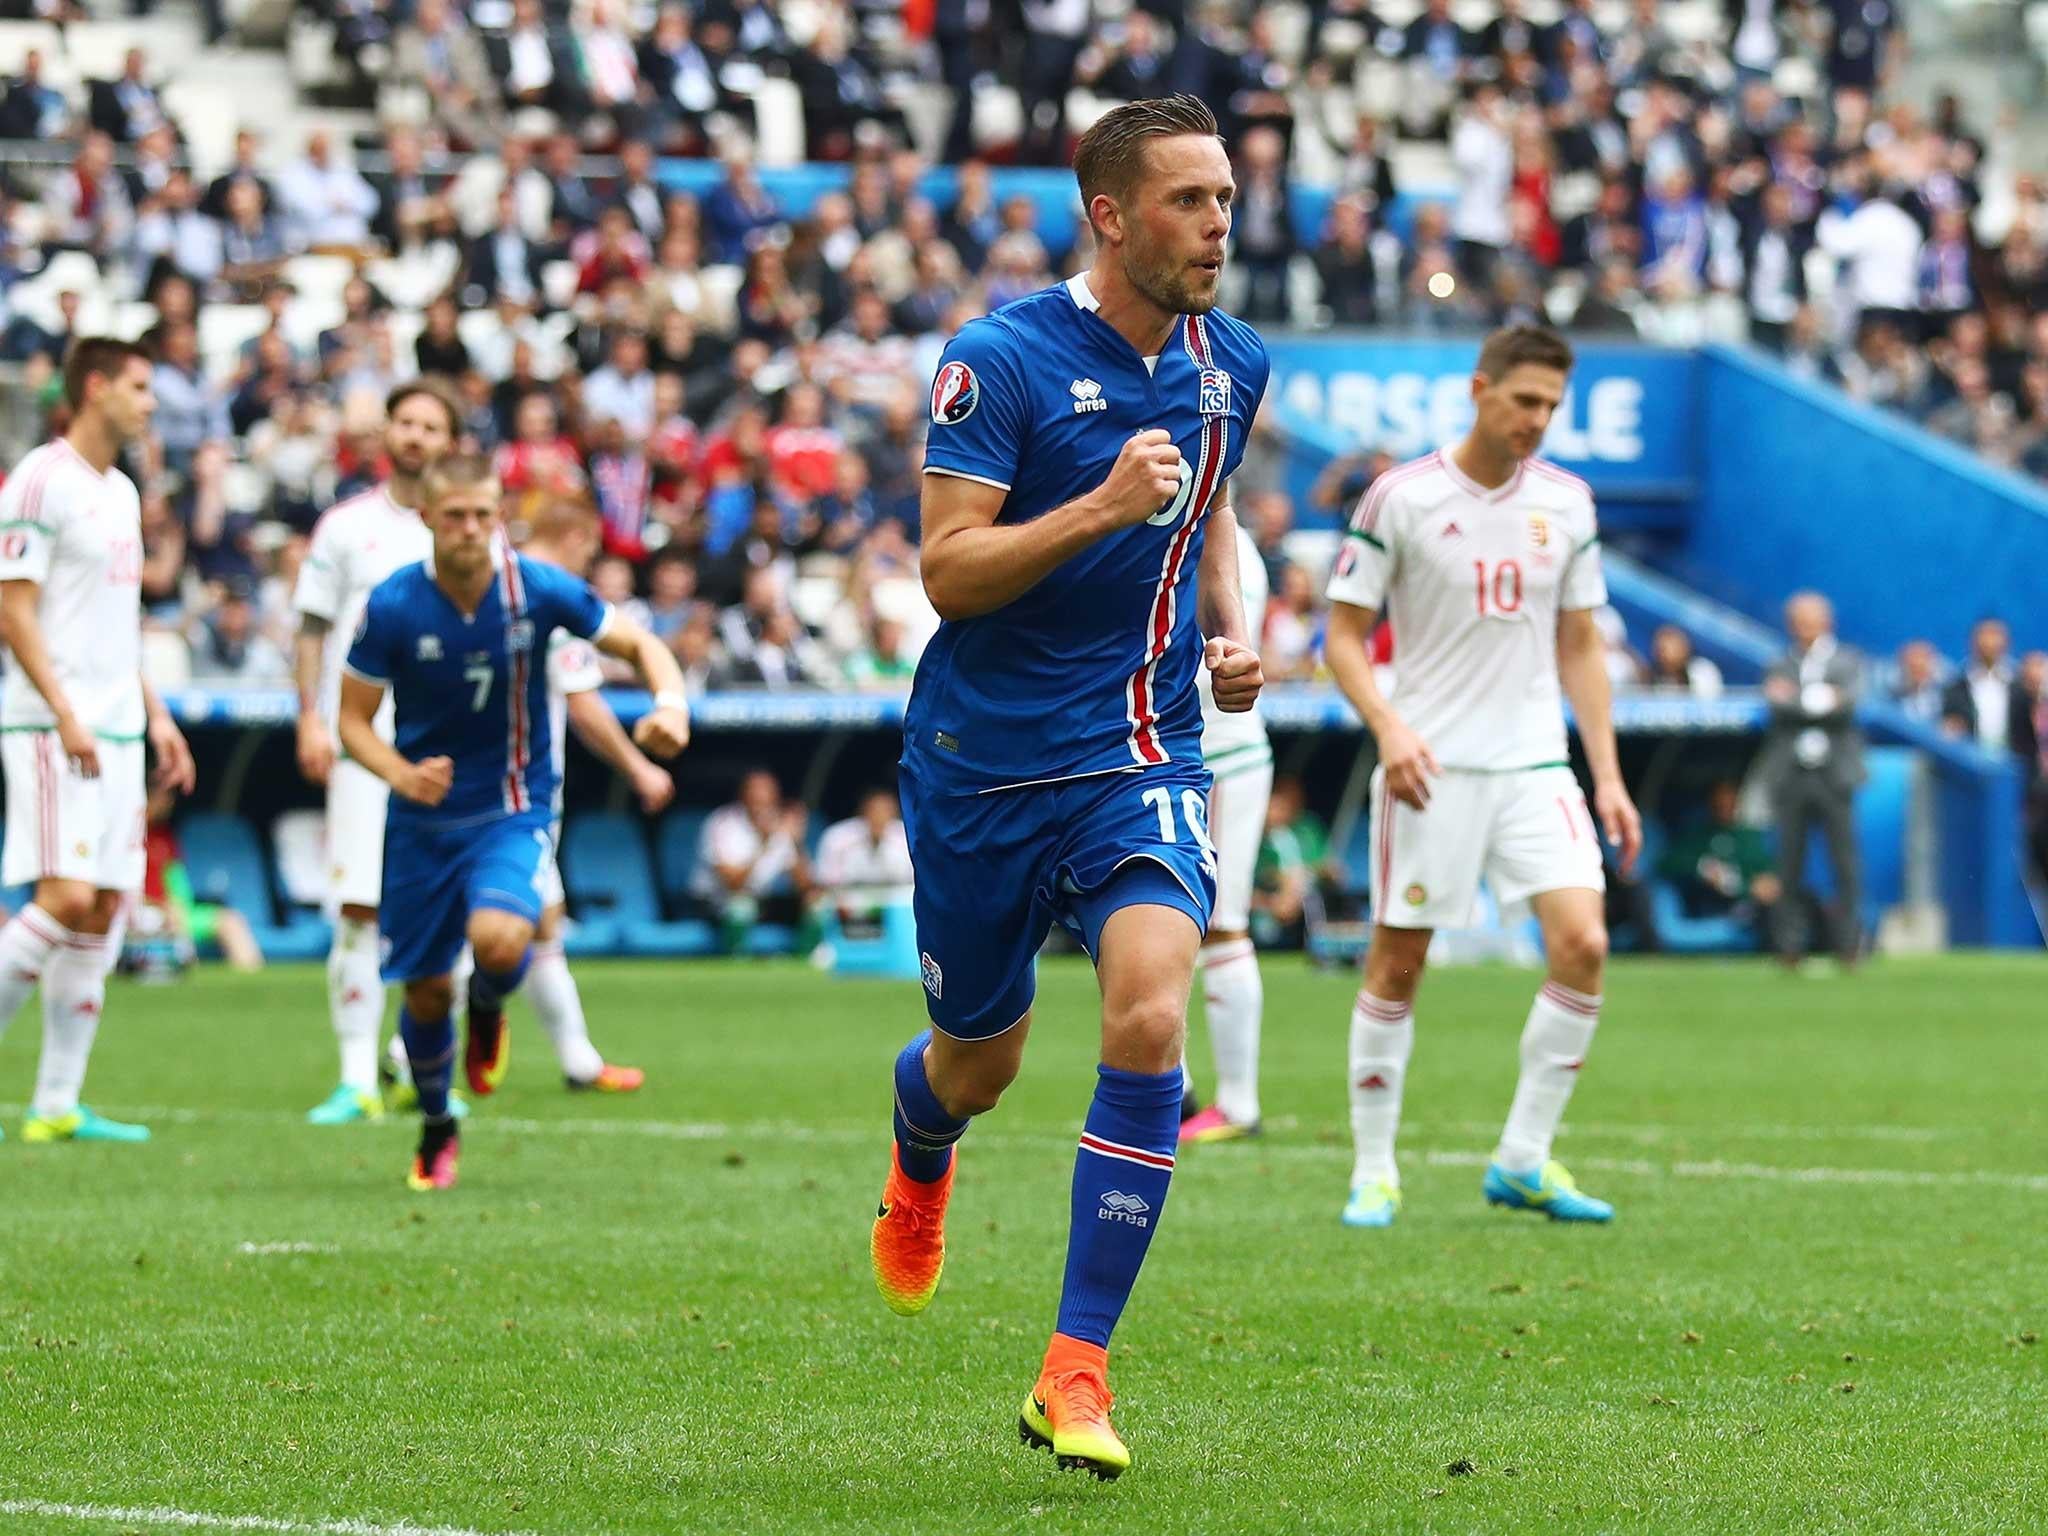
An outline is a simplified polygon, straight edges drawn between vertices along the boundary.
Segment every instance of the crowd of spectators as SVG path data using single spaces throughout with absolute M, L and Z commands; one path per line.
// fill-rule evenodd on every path
M 1535 316 L 1673 342 L 1736 334 L 2000 460 L 2048 475 L 2048 205 L 2038 181 L 1992 163 L 1971 115 L 1952 99 L 1928 115 L 1886 98 L 1898 51 L 1893 0 L 1745 0 L 1717 28 L 1675 27 L 1655 0 L 1566 0 L 1539 23 L 1505 0 L 1474 30 L 1440 0 L 1394 23 L 1360 0 L 1318 0 L 1301 36 L 1260 7 L 1175 0 L 933 0 L 925 5 L 831 4 L 785 15 L 779 0 L 636 7 L 600 0 L 327 0 L 324 13 L 391 119 L 350 146 L 321 128 L 290 144 L 240 134 L 230 163 L 200 175 L 141 49 L 79 99 L 49 85 L 34 51 L 0 97 L 0 135 L 70 145 L 69 163 L 0 191 L 0 352 L 46 391 L 85 296 L 58 294 L 58 318 L 13 311 L 5 296 L 58 252 L 86 252 L 109 292 L 147 303 L 161 408 L 142 472 L 151 620 L 202 681 L 274 681 L 285 675 L 291 578 L 318 510 L 377 476 L 374 402 L 397 380 L 426 371 L 458 381 L 475 445 L 496 454 L 512 496 L 587 495 L 604 516 L 606 594 L 640 604 L 698 686 L 903 688 L 933 620 L 914 579 L 925 387 L 943 342 L 964 320 L 1086 264 L 1089 231 L 1056 242 L 1029 198 L 999 199 L 981 154 L 1058 164 L 1068 155 L 1075 103 L 1193 89 L 1217 107 L 1238 169 L 1233 304 L 1261 322 L 1471 329 Z M 1270 442 L 1237 487 L 1274 578 L 1266 668 L 1281 680 L 1316 675 L 1320 581 L 1283 551 L 1293 515 Z M 774 76 L 796 86 L 809 157 L 852 161 L 850 183 L 802 210 L 785 207 L 753 165 L 757 83 Z M 1713 695 L 1721 679 L 1674 629 L 1639 650 L 1607 615 L 1615 681 Z M 919 79 L 952 89 L 941 157 L 958 163 L 957 196 L 931 198 L 900 86 Z M 992 78 L 1012 87 L 1024 110 L 1016 143 L 979 143 L 975 96 Z M 1309 162 L 1333 167 L 1335 196 L 1318 228 L 1300 228 L 1289 186 Z M 718 158 L 720 177 L 698 194 L 663 186 L 662 155 Z M 1312 499 L 1335 508 L 1385 464 L 1357 463 Z M 210 316 L 254 317 L 231 347 L 208 346 Z M 1449 180 L 1403 186 L 1417 145 Z

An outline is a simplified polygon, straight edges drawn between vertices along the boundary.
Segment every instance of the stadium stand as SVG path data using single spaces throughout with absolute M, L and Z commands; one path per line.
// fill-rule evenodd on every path
M 313 517 L 375 475 L 374 402 L 392 382 L 424 370 L 452 375 L 518 497 L 587 493 L 603 513 L 617 593 L 659 621 L 694 689 L 901 693 L 935 619 L 915 579 L 924 386 L 944 338 L 971 316 L 1080 267 L 1090 252 L 1065 162 L 1072 136 L 1119 98 L 1189 88 L 1218 107 L 1242 182 L 1230 303 L 1285 335 L 1358 325 L 1448 343 L 1505 320 L 1546 317 L 1589 341 L 1756 347 L 1786 376 L 1911 421 L 1989 464 L 2048 479 L 2048 197 L 2013 126 L 1982 121 L 1970 92 L 1906 91 L 1892 6 L 1484 0 L 1284 3 L 744 0 L 653 6 L 565 0 L 214 0 L 139 17 L 0 20 L 0 438 L 18 452 L 62 417 L 52 373 L 71 334 L 110 328 L 160 346 L 161 431 L 143 461 L 150 669 L 164 686 L 277 687 L 290 645 L 289 592 Z M 652 829 L 583 811 L 564 845 L 581 951 L 696 954 L 717 943 L 689 895 L 697 850 L 686 811 Z M 1330 528 L 1397 444 L 1352 439 L 1276 401 L 1265 469 L 1248 464 L 1241 493 L 1271 498 L 1273 591 L 1307 590 L 1305 612 L 1274 611 L 1313 680 Z M 1670 623 L 1737 689 L 1757 675 L 1740 628 L 1770 594 L 1722 591 L 1714 561 L 1664 543 L 1616 578 L 1611 633 L 1616 681 L 1643 687 L 1652 629 Z M 189 817 L 272 952 L 310 941 L 309 913 L 278 895 L 262 842 Z M 1323 504 L 1309 493 L 1318 469 L 1355 453 Z

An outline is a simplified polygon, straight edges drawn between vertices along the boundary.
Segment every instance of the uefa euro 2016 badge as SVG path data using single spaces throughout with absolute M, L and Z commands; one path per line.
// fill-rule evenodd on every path
M 946 363 L 935 378 L 932 391 L 930 413 L 934 424 L 944 426 L 958 425 L 970 417 L 979 404 L 979 382 L 972 368 L 964 362 L 956 360 Z
M 1204 419 L 1227 416 L 1230 412 L 1231 380 L 1227 372 L 1219 369 L 1201 369 L 1199 377 L 1199 413 Z

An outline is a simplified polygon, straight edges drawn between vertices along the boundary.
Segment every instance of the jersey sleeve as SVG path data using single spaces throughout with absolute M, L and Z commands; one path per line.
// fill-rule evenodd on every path
M 339 521 L 331 516 L 324 518 L 316 525 L 292 594 L 292 604 L 296 612 L 333 623 L 340 618 L 346 585 L 346 561 Z
M 1008 333 L 1000 324 L 972 321 L 947 345 L 932 386 L 925 472 L 953 475 L 1007 490 L 1015 483 L 1029 438 L 1029 394 Z
M 1583 520 L 1573 529 L 1574 545 L 1561 587 L 1560 608 L 1567 611 L 1601 608 L 1609 601 L 1601 558 L 1600 543 L 1593 503 L 1588 499 Z
M 49 575 L 57 537 L 59 515 L 45 489 L 51 472 L 17 471 L 0 488 L 0 580 L 23 580 L 43 584 Z
M 1329 600 L 1383 613 L 1388 590 L 1394 577 L 1398 554 L 1399 504 L 1385 474 L 1366 491 L 1354 512 L 1325 590 Z
M 548 682 L 551 689 L 565 695 L 593 691 L 602 688 L 604 679 L 597 653 L 589 641 L 572 636 L 563 631 L 557 631 L 551 640 L 548 658 Z
M 393 595 L 388 582 L 373 591 L 364 609 L 344 664 L 345 672 L 366 682 L 388 687 L 393 680 L 403 637 L 401 633 L 402 603 Z
M 601 638 L 613 618 L 612 606 L 599 598 L 584 580 L 560 569 L 521 558 L 520 570 L 527 584 L 534 615 L 543 629 L 560 630 L 581 641 L 594 641 Z

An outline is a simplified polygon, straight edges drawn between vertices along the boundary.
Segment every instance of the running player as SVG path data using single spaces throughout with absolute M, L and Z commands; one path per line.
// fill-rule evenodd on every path
M 1518 1089 L 1482 1189 L 1489 1203 L 1541 1212 L 1556 1220 L 1607 1222 L 1613 1207 L 1581 1193 L 1550 1148 L 1598 1021 L 1606 947 L 1600 829 L 1631 867 L 1641 842 L 1640 819 L 1620 775 L 1597 610 L 1606 601 L 1592 494 L 1584 482 L 1533 456 L 1565 391 L 1574 357 L 1555 332 L 1524 325 L 1486 338 L 1471 385 L 1477 420 L 1460 444 L 1384 473 L 1362 498 L 1331 578 L 1327 658 L 1341 688 L 1377 740 L 1379 760 L 1371 791 L 1374 932 L 1350 1026 L 1350 1091 L 1356 1162 L 1344 1222 L 1359 1227 L 1389 1226 L 1401 1204 L 1394 1145 L 1413 1032 L 1412 1007 L 1434 928 L 1469 924 L 1482 874 L 1500 903 L 1531 899 L 1543 931 L 1549 969 L 1522 1032 Z M 1366 641 L 1383 611 L 1397 628 L 1396 682 L 1390 699 L 1377 688 Z M 1569 764 L 1560 693 L 1570 698 L 1595 787 L 1591 813 Z
M 194 786 L 194 764 L 180 731 L 141 675 L 139 495 L 115 462 L 124 447 L 146 434 L 156 405 L 149 356 L 138 346 L 117 340 L 83 337 L 68 353 L 62 385 L 74 419 L 65 435 L 28 453 L 0 491 L 0 635 L 12 656 L 0 692 L 0 760 L 8 793 L 0 884 L 34 883 L 33 899 L 0 931 L 0 1033 L 41 983 L 45 1039 L 31 1110 L 23 1126 L 24 1141 L 146 1141 L 147 1127 L 109 1120 L 79 1102 L 109 974 L 119 954 L 125 905 L 144 883 L 146 806 L 145 739 L 156 756 L 158 785 L 186 793 Z
M 382 1116 L 377 1071 L 377 1043 L 385 1012 L 377 938 L 388 786 L 351 757 L 336 752 L 335 729 L 343 662 L 350 638 L 372 590 L 392 572 L 428 558 L 433 542 L 418 513 L 421 477 L 431 464 L 455 445 L 462 418 L 459 400 L 447 384 L 425 376 L 397 387 L 388 399 L 383 448 L 391 470 L 385 483 L 335 505 L 318 521 L 292 598 L 301 622 L 295 648 L 295 669 L 300 700 L 297 739 L 298 762 L 308 781 L 326 786 L 330 900 L 335 928 L 327 969 L 330 1015 L 340 1052 L 340 1082 L 306 1117 L 315 1125 L 335 1125 Z M 377 725 L 388 740 L 392 727 L 388 708 Z
M 674 756 L 688 740 L 688 716 L 679 664 L 659 640 L 611 611 L 578 577 L 512 552 L 499 537 L 499 486 L 482 457 L 454 453 L 436 463 L 422 483 L 422 513 L 434 537 L 431 558 L 396 572 L 372 593 L 347 659 L 339 717 L 342 748 L 399 793 L 388 818 L 380 925 L 386 951 L 382 976 L 405 985 L 400 1020 L 424 1127 L 408 1182 L 416 1190 L 447 1189 L 457 1178 L 457 1131 L 448 1101 L 455 1042 L 452 971 L 466 940 L 477 962 L 469 987 L 465 1076 L 473 1093 L 489 1094 L 502 1078 L 506 1060 L 503 1003 L 523 979 L 546 898 L 555 784 L 544 667 L 534 661 L 555 630 L 563 629 L 635 664 L 655 695 L 654 708 L 636 727 L 635 740 L 658 756 Z M 383 741 L 374 724 L 388 688 L 395 702 L 395 741 Z
M 550 736 L 556 782 L 551 842 L 560 850 L 567 733 L 572 728 L 584 745 L 629 783 L 645 815 L 656 815 L 674 798 L 674 777 L 640 751 L 601 696 L 604 679 L 594 646 L 559 629 L 550 643 L 547 665 Z M 636 1092 L 646 1081 L 643 1069 L 606 1062 L 589 1039 L 579 990 L 566 962 L 562 933 L 568 910 L 557 863 L 551 860 L 544 874 L 544 908 L 534 945 L 526 991 L 538 1020 L 554 1047 L 567 1089 L 611 1093 Z M 599 514 L 585 501 L 553 498 L 541 504 L 521 554 L 583 578 L 602 545 Z M 456 996 L 465 996 L 474 959 L 466 948 L 455 974 Z M 391 1050 L 402 1058 L 403 1042 L 394 1036 Z
M 893 1310 L 920 1312 L 938 1288 L 956 1141 L 1016 1077 L 1030 1025 L 1036 953 L 1054 920 L 1075 929 L 1096 964 L 1102 996 L 1102 1063 L 1075 1164 L 1065 1276 L 1054 1334 L 1020 1420 L 1021 1436 L 1069 1465 L 1114 1478 L 1131 1460 L 1109 1419 L 1107 1344 L 1133 1286 L 1166 1197 L 1179 1128 L 1186 1009 L 1196 956 L 1216 896 L 1195 673 L 1207 667 L 1223 711 L 1251 708 L 1263 679 L 1240 606 L 1235 525 L 1226 490 L 1269 376 L 1264 344 L 1242 323 L 1213 312 L 1235 189 L 1210 110 L 1189 95 L 1120 105 L 1083 136 L 1074 167 L 1098 247 L 1091 270 L 969 323 L 947 347 L 934 383 L 922 508 L 922 579 L 944 622 L 921 659 L 905 722 L 902 791 L 927 1009 L 933 1026 L 904 1049 L 895 1068 L 895 1150 L 871 1240 L 876 1282 Z
M 1208 672 L 1198 678 L 1203 709 L 1202 753 L 1214 780 L 1209 799 L 1209 829 L 1216 849 L 1217 895 L 1208 933 L 1198 957 L 1217 1084 L 1215 1102 L 1184 1117 L 1179 1134 L 1181 1143 L 1201 1144 L 1240 1139 L 1257 1133 L 1260 1123 L 1258 1072 L 1263 1002 L 1262 976 L 1248 926 L 1252 887 L 1272 787 L 1273 757 L 1264 722 L 1257 709 L 1228 713 L 1216 706 Z M 1249 532 L 1239 525 L 1237 559 L 1243 610 L 1255 645 L 1270 592 L 1265 562 Z

